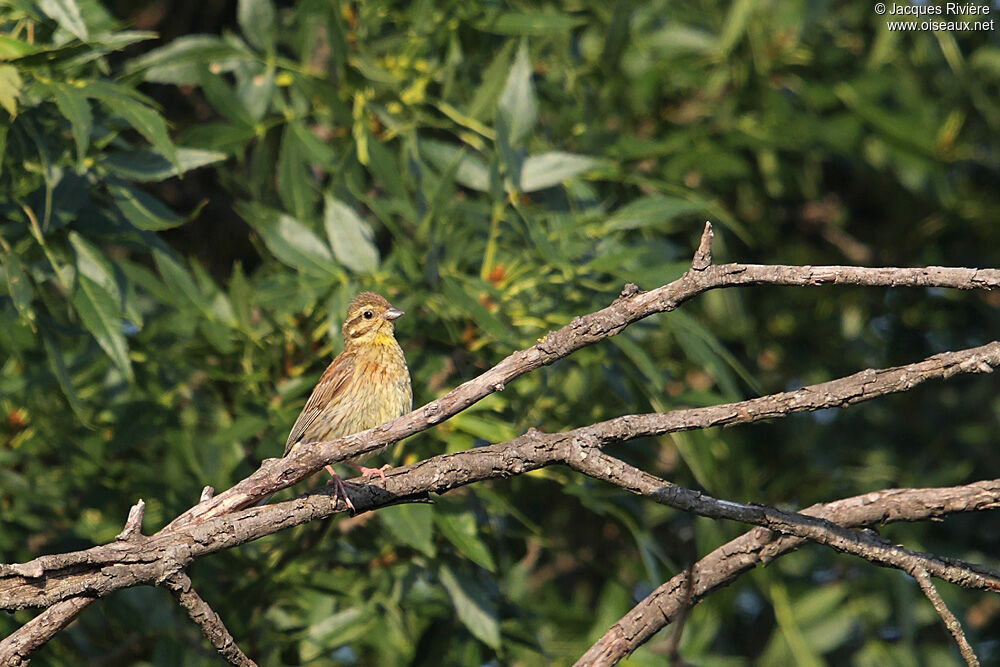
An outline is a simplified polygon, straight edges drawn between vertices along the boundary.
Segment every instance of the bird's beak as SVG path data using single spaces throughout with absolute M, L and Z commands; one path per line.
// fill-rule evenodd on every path
M 404 312 L 394 307 L 391 306 L 385 311 L 384 316 L 386 320 L 392 321 L 396 320 L 404 314 Z

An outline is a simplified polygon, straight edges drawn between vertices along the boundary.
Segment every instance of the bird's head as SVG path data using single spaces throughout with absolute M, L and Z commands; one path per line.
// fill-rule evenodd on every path
M 394 326 L 394 321 L 403 315 L 402 311 L 394 307 L 383 297 L 373 292 L 362 292 L 355 297 L 349 305 L 347 311 L 347 317 L 342 328 L 345 344 L 370 343 L 380 344 L 393 340 Z

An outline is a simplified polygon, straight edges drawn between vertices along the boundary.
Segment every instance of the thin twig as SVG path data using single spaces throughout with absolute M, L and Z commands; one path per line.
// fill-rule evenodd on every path
M 934 584 L 928 571 L 924 568 L 916 568 L 912 573 L 917 582 L 957 644 L 960 654 L 969 667 L 979 667 L 980 663 L 973 649 L 968 641 L 958 620 L 947 606 Z
M 183 570 L 179 570 L 164 579 L 163 583 L 174 595 L 180 605 L 222 657 L 232 665 L 239 667 L 257 667 L 256 663 L 244 654 L 237 644 L 219 616 L 193 587 L 189 577 Z

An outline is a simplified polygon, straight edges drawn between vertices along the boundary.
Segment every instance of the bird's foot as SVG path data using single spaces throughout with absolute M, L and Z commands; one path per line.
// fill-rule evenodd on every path
M 380 480 L 385 481 L 385 476 L 384 471 L 392 468 L 388 463 L 378 468 L 372 468 L 364 466 L 352 466 L 357 468 L 362 477 L 367 480 L 375 476 L 379 476 Z
M 331 482 L 335 488 L 333 499 L 335 503 L 338 497 L 342 498 L 347 506 L 352 512 L 357 512 L 352 502 L 347 493 L 346 488 L 341 477 L 335 472 L 331 465 L 328 465 L 324 467 L 331 476 Z

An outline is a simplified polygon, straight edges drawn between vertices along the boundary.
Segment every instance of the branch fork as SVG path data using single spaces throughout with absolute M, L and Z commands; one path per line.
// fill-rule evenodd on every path
M 944 353 L 898 368 L 869 370 L 818 385 L 726 405 L 622 417 L 560 433 L 543 433 L 534 428 L 508 442 L 433 458 L 391 471 L 383 485 L 364 485 L 351 492 L 360 511 L 413 500 L 486 479 L 515 475 L 557 463 L 653 500 L 703 516 L 731 519 L 760 526 L 703 558 L 656 590 L 611 628 L 576 664 L 611 664 L 628 654 L 696 602 L 759 562 L 768 562 L 809 540 L 911 573 L 938 611 L 970 666 L 976 658 L 953 615 L 935 601 L 931 575 L 984 591 L 1000 589 L 1000 575 L 980 566 L 917 552 L 888 543 L 873 531 L 852 529 L 894 520 L 927 520 L 953 513 L 1000 508 L 1000 479 L 949 489 L 893 489 L 792 512 L 716 499 L 651 476 L 607 454 L 605 448 L 630 439 L 718 425 L 727 426 L 783 417 L 796 412 L 845 406 L 911 388 L 927 380 L 960 374 L 992 372 L 1000 363 L 1000 341 L 976 348 Z M 343 510 L 323 488 L 282 503 L 251 507 L 256 502 L 311 475 L 325 465 L 363 454 L 438 424 L 527 373 L 613 335 L 647 316 L 672 310 L 711 289 L 756 285 L 809 286 L 820 284 L 971 289 L 1000 288 L 1000 271 L 993 269 L 819 267 L 712 263 L 713 225 L 706 223 L 689 271 L 671 283 L 646 292 L 630 282 L 607 308 L 579 317 L 433 402 L 376 428 L 333 441 L 314 443 L 283 459 L 267 459 L 256 472 L 219 495 L 206 486 L 198 503 L 151 537 L 141 533 L 145 503 L 141 499 L 131 509 L 124 528 L 113 543 L 70 554 L 44 556 L 24 564 L 0 565 L 0 608 L 49 607 L 0 643 L 0 665 L 21 664 L 99 595 L 139 584 L 162 584 L 171 591 L 212 644 L 231 665 L 251 665 L 217 615 L 195 591 L 184 568 L 198 557 Z

